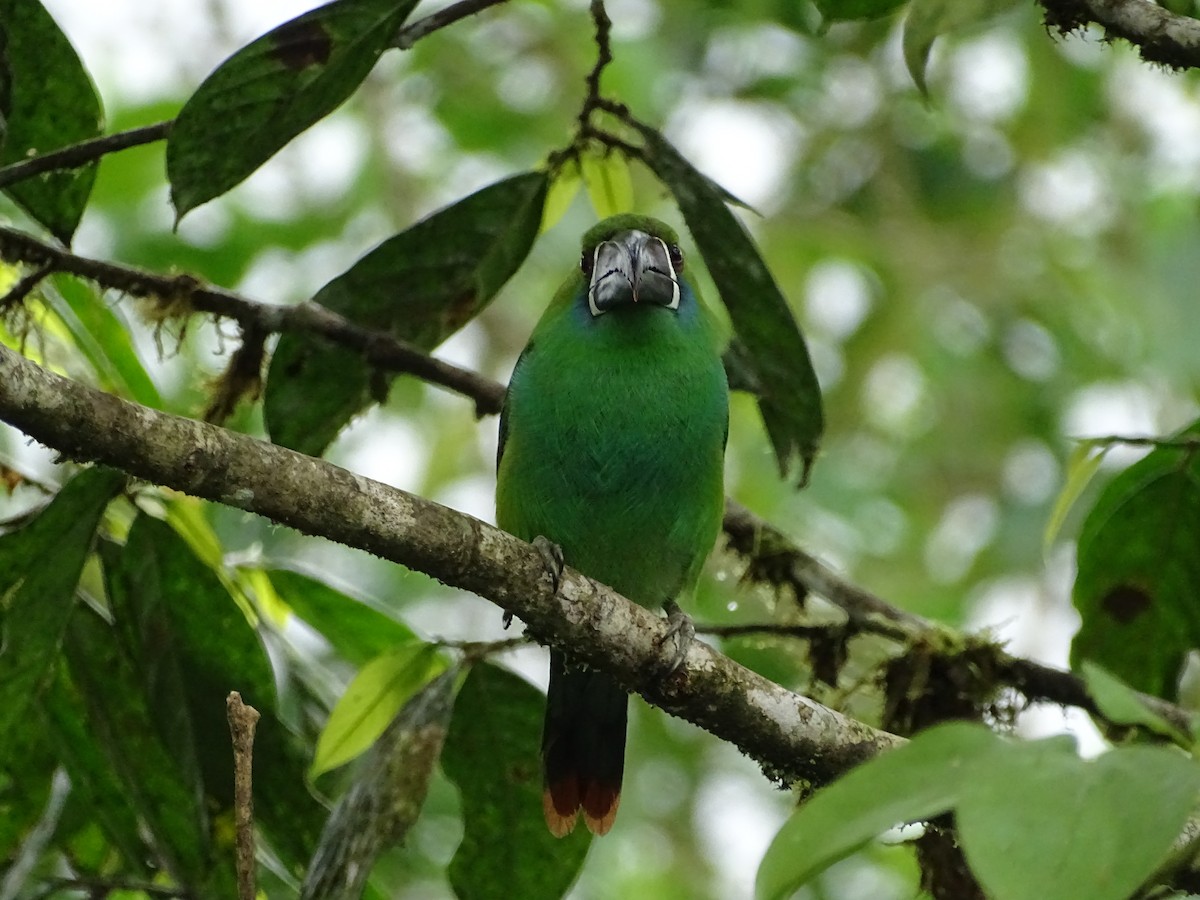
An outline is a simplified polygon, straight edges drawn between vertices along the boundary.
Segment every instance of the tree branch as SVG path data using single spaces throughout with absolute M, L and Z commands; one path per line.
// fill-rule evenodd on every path
M 77 168 L 95 161 L 106 154 L 161 140 L 169 133 L 174 120 L 168 120 L 90 139 L 8 165 L 0 169 L 0 190 L 12 184 L 47 172 Z
M 1138 47 L 1142 60 L 1181 69 L 1200 67 L 1200 21 L 1173 13 L 1147 0 L 1039 0 L 1046 11 L 1045 23 L 1065 35 L 1092 23 L 1102 26 L 1110 38 L 1121 38 Z
M 506 1 L 507 0 L 461 0 L 415 22 L 402 26 L 389 46 L 403 50 L 411 48 L 417 41 L 431 33 L 478 12 Z
M 473 399 L 479 416 L 500 412 L 504 387 L 472 371 L 436 359 L 415 346 L 382 332 L 363 328 L 335 312 L 311 301 L 289 306 L 254 301 L 223 289 L 210 286 L 189 275 L 165 276 L 132 267 L 82 257 L 39 240 L 14 229 L 0 226 L 0 258 L 36 266 L 39 274 L 47 270 L 74 275 L 130 295 L 153 300 L 164 318 L 200 312 L 234 320 L 245 328 L 264 334 L 289 332 L 316 335 L 362 354 L 369 363 L 382 369 L 410 374 Z
M 903 740 L 849 718 L 753 673 L 701 642 L 692 642 L 683 665 L 669 679 L 660 677 L 670 654 L 666 621 L 573 570 L 565 570 L 555 594 L 537 549 L 498 529 L 430 501 L 353 474 L 331 464 L 246 436 L 123 401 L 46 371 L 11 350 L 0 346 L 0 418 L 72 459 L 102 462 L 156 483 L 257 514 L 304 532 L 356 547 L 477 594 L 520 616 L 535 639 L 566 649 L 575 659 L 607 672 L 652 703 L 729 741 L 760 763 L 771 778 L 823 784 Z

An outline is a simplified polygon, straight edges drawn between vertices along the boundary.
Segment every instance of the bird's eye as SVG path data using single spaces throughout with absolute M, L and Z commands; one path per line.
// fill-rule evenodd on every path
M 678 274 L 682 272 L 684 267 L 684 256 L 681 248 L 677 245 L 672 244 L 668 248 L 669 259 L 675 273 Z
M 594 254 L 584 249 L 581 256 L 580 267 L 583 273 L 586 277 L 590 277 L 593 271 L 594 265 Z

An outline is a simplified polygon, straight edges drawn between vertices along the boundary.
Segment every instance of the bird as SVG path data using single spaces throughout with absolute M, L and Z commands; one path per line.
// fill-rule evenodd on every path
M 722 330 L 687 278 L 677 233 L 664 223 L 643 215 L 623 214 L 605 219 L 583 235 L 581 259 L 544 311 L 513 370 L 501 413 L 497 464 L 496 512 L 499 527 L 539 547 L 550 566 L 568 564 L 647 608 L 665 608 L 678 643 L 677 667 L 694 630 L 676 599 L 693 589 L 720 529 L 724 500 L 723 469 L 728 430 L 728 386 L 721 356 Z M 553 648 L 542 737 L 543 811 L 550 832 L 560 838 L 574 830 L 580 814 L 592 834 L 607 834 L 617 816 L 624 766 L 629 696 L 610 675 L 571 662 L 562 651 Z

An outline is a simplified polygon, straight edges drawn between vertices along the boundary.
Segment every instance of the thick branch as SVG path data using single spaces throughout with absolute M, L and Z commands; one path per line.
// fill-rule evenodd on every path
M 289 306 L 258 302 L 201 282 L 190 275 L 166 276 L 131 267 L 83 257 L 36 239 L 17 230 L 0 226 L 0 258 L 37 267 L 40 273 L 47 269 L 77 276 L 130 295 L 153 299 L 161 308 L 163 316 L 176 316 L 195 311 L 227 318 L 265 334 L 286 332 L 318 335 L 363 355 L 368 362 L 384 370 L 408 373 L 474 399 L 478 415 L 498 414 L 503 399 L 504 387 L 476 373 L 436 359 L 415 346 L 382 332 L 363 328 L 335 312 L 312 302 Z
M 576 659 L 608 672 L 653 703 L 725 739 L 762 764 L 771 777 L 824 784 L 878 752 L 897 746 L 899 740 L 789 691 L 740 666 L 701 642 L 693 642 L 682 667 L 668 679 L 658 677 L 666 662 L 666 621 L 573 570 L 564 571 L 558 592 L 552 594 L 541 557 L 533 547 L 483 522 L 321 461 L 253 438 L 132 404 L 49 373 L 13 351 L 0 346 L 0 418 L 71 458 L 113 465 L 139 477 L 200 497 L 253 512 L 306 533 L 357 547 L 486 598 L 521 617 L 535 638 L 567 649 Z
M 1174 13 L 1146 0 L 1039 0 L 1046 11 L 1046 24 L 1066 34 L 1091 23 L 1102 26 L 1110 38 L 1121 38 L 1137 46 L 1143 59 L 1177 68 L 1200 68 L 1200 21 Z

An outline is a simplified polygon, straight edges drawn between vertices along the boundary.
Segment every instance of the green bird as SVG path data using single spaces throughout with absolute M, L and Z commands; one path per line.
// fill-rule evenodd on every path
M 723 507 L 723 460 L 728 428 L 728 387 L 722 362 L 719 329 L 684 276 L 684 260 L 674 231 L 648 216 L 619 215 L 599 223 L 583 237 L 581 261 L 543 314 L 513 371 L 501 418 L 496 501 L 498 525 L 516 536 L 561 550 L 562 560 L 645 607 L 666 607 L 679 640 L 679 665 L 693 629 L 674 600 L 693 586 L 719 531 Z M 624 764 L 628 696 L 607 674 L 572 666 L 561 651 L 551 651 L 549 687 L 542 740 L 544 814 L 550 831 L 561 838 L 574 828 L 580 811 L 593 834 L 607 833 L 617 814 Z

